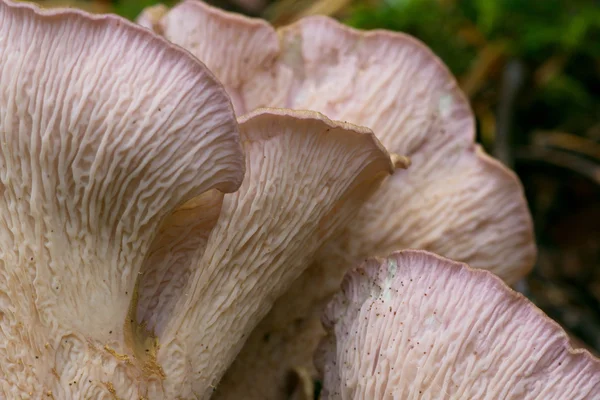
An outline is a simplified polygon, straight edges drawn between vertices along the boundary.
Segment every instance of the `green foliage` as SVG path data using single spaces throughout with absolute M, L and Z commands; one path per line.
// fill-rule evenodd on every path
M 457 3 L 457 6 L 463 9 L 467 17 L 491 40 L 501 37 L 507 38 L 515 55 L 528 58 L 533 57 L 537 59 L 542 58 L 550 52 L 561 51 L 587 51 L 598 45 L 593 42 L 592 33 L 594 29 L 600 29 L 600 9 L 594 0 L 532 0 L 528 1 L 516 0 L 464 0 Z
M 144 8 L 160 3 L 171 6 L 177 2 L 173 0 L 167 0 L 159 2 L 156 0 L 119 0 L 114 2 L 114 13 L 115 13 L 131 20 L 133 20 L 141 13 Z
M 468 53 L 469 47 L 457 34 L 461 28 L 475 27 L 487 41 L 502 40 L 508 43 L 512 55 L 534 60 L 541 60 L 550 52 L 582 52 L 595 57 L 600 57 L 600 7 L 595 0 L 461 0 L 452 1 L 432 0 L 387 0 L 374 7 L 364 2 L 359 2 L 346 22 L 353 26 L 364 29 L 383 28 L 410 33 L 424 41 L 446 61 L 456 73 L 464 69 L 464 59 L 473 56 L 473 52 Z

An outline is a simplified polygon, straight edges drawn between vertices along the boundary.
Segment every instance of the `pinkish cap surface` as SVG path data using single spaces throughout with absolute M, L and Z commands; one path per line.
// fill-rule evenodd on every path
M 224 196 L 218 218 L 205 243 L 190 254 L 185 246 L 177 246 L 184 252 L 165 257 L 150 281 L 154 282 L 157 276 L 166 277 L 155 286 L 161 294 L 155 303 L 156 296 L 150 296 L 151 302 L 137 304 L 149 318 L 140 320 L 160 338 L 157 360 L 163 367 L 167 377 L 189 369 L 186 382 L 166 382 L 167 394 L 191 397 L 210 395 L 256 325 L 266 315 L 272 304 L 307 267 L 322 243 L 335 235 L 385 177 L 394 172 L 390 156 L 368 129 L 331 121 L 316 112 L 269 109 L 259 110 L 240 119 L 240 132 L 246 156 L 246 176 L 238 192 Z M 182 257 L 187 271 L 182 277 Z
M 117 16 L 93 16 L 80 11 L 59 9 L 44 11 L 31 4 L 0 1 L 0 399 L 32 398 L 83 399 L 161 397 L 162 368 L 155 363 L 155 346 L 139 342 L 128 310 L 135 296 L 136 282 L 160 224 L 177 206 L 209 190 L 236 191 L 244 176 L 244 158 L 233 108 L 223 87 L 201 63 L 177 46 Z
M 337 294 L 328 306 L 323 320 L 328 334 L 317 351 L 316 362 L 324 377 L 323 399 L 507 399 L 579 400 L 600 398 L 600 362 L 584 350 L 573 350 L 563 330 L 525 298 L 510 289 L 494 275 L 423 251 L 402 251 L 380 260 L 372 259 L 347 274 L 343 281 L 341 293 Z
M 369 127 L 390 152 L 410 157 L 412 164 L 409 170 L 396 173 L 356 217 L 345 238 L 353 243 L 343 252 L 356 259 L 375 254 L 386 254 L 399 248 L 423 248 L 495 273 L 512 284 L 532 268 L 536 253 L 531 220 L 520 183 L 514 174 L 485 154 L 475 143 L 474 119 L 468 101 L 443 63 L 421 42 L 404 34 L 385 31 L 363 32 L 349 28 L 327 17 L 309 17 L 276 31 L 264 21 L 221 11 L 196 0 L 186 0 L 174 7 L 157 22 L 161 35 L 190 51 L 207 65 L 226 86 L 238 115 L 263 107 L 317 110 L 329 118 Z M 340 268 L 348 264 L 340 260 Z
M 185 0 L 156 21 L 157 31 L 201 59 L 222 81 L 231 97 L 237 114 L 242 115 L 260 107 L 280 107 L 315 110 L 334 120 L 345 121 L 370 128 L 390 152 L 409 156 L 412 164 L 406 171 L 396 171 L 355 215 L 337 240 L 325 244 L 315 264 L 298 279 L 248 340 L 248 344 L 225 377 L 216 397 L 236 399 L 258 386 L 257 398 L 275 398 L 281 396 L 287 371 L 298 365 L 310 368 L 313 347 L 323 334 L 317 315 L 324 301 L 335 291 L 348 266 L 368 256 L 383 255 L 402 248 L 422 248 L 493 272 L 510 284 L 519 280 L 532 268 L 536 255 L 532 224 L 521 184 L 513 173 L 488 156 L 475 143 L 474 118 L 467 100 L 449 71 L 436 56 L 419 41 L 407 35 L 383 31 L 361 32 L 324 17 L 309 17 L 277 30 L 264 21 L 227 13 L 195 0 Z M 277 385 L 255 385 L 262 379 Z

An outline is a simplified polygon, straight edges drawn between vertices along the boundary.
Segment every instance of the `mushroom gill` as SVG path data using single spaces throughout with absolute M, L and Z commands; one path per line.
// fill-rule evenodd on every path
M 225 377 L 216 396 L 220 399 L 236 399 L 242 396 L 275 399 L 285 394 L 285 377 L 295 366 L 312 370 L 312 353 L 324 332 L 318 319 L 323 307 L 337 288 L 348 267 L 370 256 L 385 255 L 398 249 L 419 248 L 467 263 L 473 267 L 491 271 L 512 285 L 532 268 L 536 255 L 532 223 L 521 184 L 515 174 L 487 155 L 475 142 L 474 118 L 467 99 L 446 67 L 425 45 L 410 36 L 386 31 L 365 32 L 352 29 L 326 17 L 309 17 L 277 30 L 264 21 L 221 11 L 196 0 L 185 0 L 169 10 L 154 14 L 151 25 L 167 39 L 185 48 L 205 63 L 223 83 L 231 97 L 238 117 L 259 107 L 279 107 L 318 111 L 332 119 L 345 121 L 370 128 L 389 151 L 410 157 L 411 167 L 388 178 L 335 239 L 325 244 L 312 265 L 292 285 L 257 328 Z
M 600 398 L 600 360 L 594 358 L 585 350 L 573 350 L 564 331 L 524 297 L 513 291 L 494 275 L 423 251 L 401 251 L 382 259 L 371 259 L 347 274 L 341 290 L 328 305 L 324 318 L 328 334 L 321 344 L 316 357 L 317 364 L 324 377 L 322 396 L 323 400 L 344 399 L 439 399 L 443 398 L 532 400 L 537 399 L 560 400 L 584 400 Z

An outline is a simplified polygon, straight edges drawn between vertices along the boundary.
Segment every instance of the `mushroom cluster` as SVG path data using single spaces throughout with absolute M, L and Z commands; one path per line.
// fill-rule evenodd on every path
M 600 362 L 585 351 L 572 349 L 564 332 L 509 286 L 531 270 L 536 252 L 529 213 L 518 178 L 474 144 L 474 124 L 468 102 L 447 69 L 425 46 L 409 36 L 382 31 L 358 32 L 322 16 L 307 18 L 277 31 L 262 21 L 229 14 L 196 1 L 188 0 L 169 10 L 161 5 L 147 9 L 135 24 L 113 15 L 92 15 L 68 9 L 42 10 L 30 4 L 0 0 L 0 399 L 280 399 L 311 394 L 310 380 L 321 375 L 324 399 L 437 398 L 588 399 L 600 396 Z M 290 370 L 308 379 L 290 386 Z

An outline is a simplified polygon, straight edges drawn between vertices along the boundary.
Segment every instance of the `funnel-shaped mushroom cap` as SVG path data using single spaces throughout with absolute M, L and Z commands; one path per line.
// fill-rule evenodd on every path
M 168 39 L 190 51 L 207 65 L 226 86 L 239 116 L 262 106 L 316 110 L 332 119 L 346 121 L 371 128 L 389 151 L 411 157 L 412 168 L 391 178 L 355 219 L 348 233 L 351 255 L 358 259 L 374 254 L 386 254 L 398 248 L 423 248 L 466 262 L 474 267 L 491 270 L 510 283 L 514 283 L 532 267 L 535 255 L 531 222 L 521 187 L 515 176 L 500 164 L 490 159 L 474 143 L 474 120 L 468 102 L 448 70 L 427 47 L 408 35 L 383 31 L 362 32 L 344 26 L 327 17 L 309 17 L 276 31 L 265 22 L 224 12 L 196 0 L 186 0 L 153 20 L 157 30 Z
M 181 246 L 191 268 L 188 277 L 173 279 L 173 265 L 182 265 L 179 257 L 157 257 L 165 261 L 152 274 L 147 285 L 143 278 L 140 285 L 159 292 L 159 296 L 150 296 L 151 301 L 138 303 L 138 317 L 160 338 L 161 346 L 156 357 L 159 364 L 164 365 L 166 398 L 204 396 L 210 394 L 256 324 L 270 309 L 274 300 L 309 266 L 318 248 L 345 224 L 366 199 L 394 169 L 390 156 L 369 130 L 343 123 L 333 122 L 316 113 L 274 110 L 260 110 L 241 119 L 240 129 L 245 150 L 247 175 L 238 192 L 224 196 L 221 211 L 206 243 L 200 245 L 201 249 L 190 254 Z M 183 382 L 169 380 L 172 375 L 189 377 Z
M 128 311 L 136 290 L 136 282 L 160 224 L 179 204 L 212 189 L 230 193 L 240 186 L 244 173 L 244 161 L 236 120 L 226 92 L 203 65 L 186 52 L 145 30 L 116 16 L 91 16 L 82 12 L 62 10 L 41 11 L 32 5 L 1 0 L 0 13 L 0 397 L 8 399 L 27 398 L 85 399 L 161 397 L 162 366 L 155 364 L 154 347 L 143 348 L 132 330 Z
M 316 353 L 316 362 L 324 376 L 323 399 L 377 400 L 382 399 L 505 399 L 583 400 L 600 398 L 600 362 L 584 350 L 572 350 L 565 332 L 525 298 L 505 286 L 502 281 L 488 272 L 471 269 L 467 266 L 423 251 L 404 251 L 393 254 L 384 260 L 371 260 L 349 273 L 343 281 L 342 290 L 327 307 L 324 322 L 329 334 Z
M 432 52 L 414 38 L 401 34 L 382 31 L 364 32 L 351 29 L 325 17 L 310 17 L 276 31 L 265 22 L 224 12 L 195 0 L 187 0 L 153 20 L 154 28 L 168 39 L 186 48 L 208 65 L 225 85 L 238 115 L 265 106 L 317 110 L 331 118 L 370 127 L 390 152 L 409 156 L 413 164 L 408 170 L 396 172 L 355 216 L 340 239 L 332 242 L 321 252 L 322 258 L 298 280 L 251 337 L 236 363 L 225 378 L 216 396 L 237 399 L 258 387 L 257 398 L 276 398 L 280 396 L 285 376 L 291 367 L 308 364 L 314 347 L 322 334 L 318 317 L 322 304 L 337 288 L 347 266 L 367 256 L 387 254 L 401 248 L 422 248 L 492 271 L 509 283 L 514 283 L 528 272 L 536 258 L 531 220 L 521 186 L 514 174 L 486 155 L 474 142 L 474 120 L 468 102 L 448 70 Z

